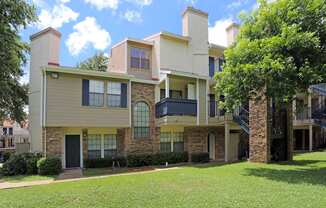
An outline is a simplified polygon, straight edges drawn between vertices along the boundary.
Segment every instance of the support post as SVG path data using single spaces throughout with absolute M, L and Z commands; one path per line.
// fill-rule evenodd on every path
M 169 98 L 169 78 L 167 74 L 165 81 L 165 98 Z
M 311 152 L 313 149 L 313 130 L 312 125 L 309 125 L 309 151 Z
M 311 119 L 312 119 L 311 114 L 312 116 L 311 111 L 311 92 L 309 92 L 308 97 L 308 118 Z
M 225 162 L 228 162 L 229 160 L 229 153 L 228 149 L 229 150 L 230 134 L 229 124 L 226 121 L 225 124 L 225 152 L 224 150 L 225 154 Z

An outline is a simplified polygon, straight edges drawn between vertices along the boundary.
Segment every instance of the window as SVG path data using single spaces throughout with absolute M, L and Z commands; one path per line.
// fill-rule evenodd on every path
M 89 80 L 89 105 L 92 106 L 103 106 L 104 104 L 104 82 L 102 81 L 93 80 Z
M 171 98 L 178 99 L 182 99 L 182 91 L 180 90 L 170 90 L 169 93 L 169 97 Z M 165 98 L 165 89 L 160 89 L 160 98 L 161 100 Z
M 114 134 L 108 134 L 104 135 L 104 158 L 115 156 L 117 152 L 117 146 L 116 135 Z
M 148 105 L 144 102 L 139 102 L 135 104 L 134 109 L 133 115 L 134 123 L 134 137 L 137 138 L 142 138 L 149 137 L 149 109 Z
M 219 58 L 218 59 L 218 70 L 219 72 L 223 71 L 223 65 L 225 62 L 223 58 L 221 57 Z
M 88 158 L 90 159 L 94 159 L 101 158 L 101 135 L 99 134 L 89 134 L 88 137 Z
M 117 82 L 108 82 L 107 91 L 108 96 L 107 97 L 107 105 L 110 107 L 120 107 L 121 105 L 121 83 Z
M 150 51 L 146 49 L 137 48 L 133 47 L 131 47 L 131 55 L 130 53 L 131 60 L 130 65 L 132 68 L 145 69 L 149 69 L 150 63 L 149 59 L 150 57 Z
M 177 132 L 173 133 L 169 132 L 164 132 L 160 134 L 160 151 L 163 152 L 183 152 L 184 150 L 183 132 Z

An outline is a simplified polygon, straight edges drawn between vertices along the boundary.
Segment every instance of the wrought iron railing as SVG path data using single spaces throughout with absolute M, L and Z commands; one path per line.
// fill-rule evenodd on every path
M 30 143 L 30 137 L 27 135 L 0 135 L 0 149 L 3 148 L 15 148 L 16 144 L 19 143 Z

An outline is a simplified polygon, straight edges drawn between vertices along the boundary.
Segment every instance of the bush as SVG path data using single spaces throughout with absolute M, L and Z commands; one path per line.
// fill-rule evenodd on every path
M 37 161 L 37 163 L 38 173 L 41 175 L 55 175 L 59 174 L 62 170 L 62 168 L 61 159 L 57 157 L 45 157 L 47 158 L 42 158 Z
M 183 152 L 181 153 L 166 153 L 148 154 L 132 155 L 128 155 L 127 160 L 129 168 L 130 167 L 137 167 L 155 165 L 163 165 L 167 162 L 170 164 L 174 164 L 188 161 L 188 154 L 187 152 Z
M 9 159 L 12 154 L 11 152 L 3 152 L 3 157 L 2 155 L 3 159 L 3 162 L 6 162 L 8 159 L 9 161 Z
M 210 158 L 209 160 L 209 153 L 203 152 L 201 153 L 192 153 L 191 156 L 191 161 L 195 163 L 205 163 L 209 162 Z
M 4 175 L 10 176 L 14 175 L 18 175 L 25 174 L 27 171 L 26 161 L 22 155 L 11 155 L 11 157 L 3 164 L 2 173 Z
M 26 169 L 27 167 L 26 172 L 28 174 L 36 174 L 38 173 L 37 162 L 42 156 L 40 153 L 24 153 L 20 155 L 24 158 L 24 159 L 26 163 Z
M 112 167 L 113 161 L 113 159 L 109 158 L 100 158 L 96 159 L 88 159 L 84 160 L 85 167 L 88 168 L 99 168 Z M 121 167 L 125 167 L 127 163 L 125 157 L 116 157 L 114 160 L 119 162 L 120 166 Z M 115 167 L 117 167 L 117 164 L 115 164 Z

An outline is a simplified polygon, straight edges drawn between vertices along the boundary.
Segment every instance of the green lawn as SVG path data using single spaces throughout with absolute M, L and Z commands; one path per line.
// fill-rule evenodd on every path
M 254 164 L 245 162 L 227 165 L 213 165 L 189 167 L 152 173 L 112 177 L 101 179 L 93 179 L 74 182 L 69 182 L 25 188 L 6 190 L 0 191 L 0 207 L 163 207 L 251 207 L 275 207 L 279 208 L 300 207 L 326 207 L 326 151 L 296 155 L 294 163 L 272 164 Z

